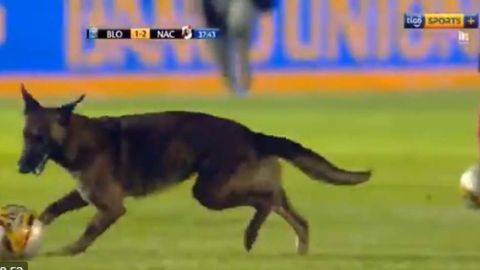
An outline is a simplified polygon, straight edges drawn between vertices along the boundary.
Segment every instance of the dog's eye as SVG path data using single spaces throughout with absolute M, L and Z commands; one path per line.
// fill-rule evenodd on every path
M 45 139 L 42 135 L 36 134 L 33 135 L 33 140 L 38 143 L 42 143 L 46 140 Z
M 25 132 L 24 135 L 25 139 L 26 139 L 33 142 L 37 143 L 41 143 L 45 142 L 45 137 L 40 134 L 36 133 Z

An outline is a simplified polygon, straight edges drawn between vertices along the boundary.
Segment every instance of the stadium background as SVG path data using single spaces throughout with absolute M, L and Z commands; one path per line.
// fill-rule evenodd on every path
M 480 8 L 479 1 L 442 0 L 438 1 L 389 0 L 342 1 L 318 0 L 280 1 L 274 14 L 265 16 L 258 22 L 252 44 L 252 57 L 256 72 L 254 92 L 345 90 L 416 90 L 451 89 L 460 83 L 465 87 L 473 87 L 480 82 L 477 72 L 479 38 L 476 30 L 469 31 L 471 42 L 467 45 L 458 44 L 457 30 L 402 30 L 404 12 L 472 12 Z M 20 80 L 42 93 L 56 94 L 71 91 L 86 91 L 94 94 L 161 93 L 219 93 L 223 89 L 215 73 L 205 41 L 144 41 L 132 40 L 90 41 L 85 39 L 85 29 L 92 25 L 99 27 L 179 27 L 187 24 L 202 26 L 200 11 L 195 1 L 185 0 L 156 1 L 152 0 L 104 0 L 28 1 L 28 7 L 24 6 L 25 1 L 0 1 L 0 94 L 10 94 L 16 90 Z
M 100 270 L 105 269 L 362 269 L 449 269 L 480 270 L 479 212 L 466 209 L 459 195 L 458 178 L 463 170 L 478 159 L 475 135 L 480 83 L 477 69 L 478 31 L 470 30 L 470 44 L 459 45 L 456 30 L 403 30 L 403 12 L 480 12 L 479 0 L 403 0 L 282 0 L 273 14 L 262 17 L 252 43 L 255 72 L 253 93 L 246 98 L 237 98 L 224 90 L 210 61 L 208 50 L 204 41 L 86 41 L 84 29 L 90 25 L 114 27 L 178 27 L 185 24 L 201 25 L 198 9 L 193 4 L 197 0 L 88 0 L 0 0 L 0 204 L 19 203 L 41 211 L 47 204 L 73 188 L 75 183 L 65 171 L 50 162 L 41 177 L 19 175 L 16 165 L 22 146 L 22 118 L 19 85 L 22 81 L 46 106 L 74 100 L 81 91 L 88 97 L 76 110 L 89 116 L 116 115 L 166 110 L 189 110 L 205 112 L 237 120 L 255 130 L 288 137 L 316 150 L 341 167 L 352 169 L 372 168 L 374 172 L 371 182 L 355 187 L 333 187 L 312 181 L 288 164 L 284 164 L 284 184 L 293 204 L 311 223 L 311 249 L 309 257 L 294 256 L 293 231 L 276 215 L 269 217 L 252 252 L 247 254 L 242 247 L 243 229 L 253 210 L 244 208 L 220 212 L 208 211 L 191 198 L 192 180 L 159 195 L 139 200 L 126 200 L 127 214 L 95 243 L 85 254 L 73 258 L 39 257 L 30 262 L 30 269 Z M 61 218 L 46 230 L 43 251 L 50 251 L 77 239 L 95 210 L 90 207 Z

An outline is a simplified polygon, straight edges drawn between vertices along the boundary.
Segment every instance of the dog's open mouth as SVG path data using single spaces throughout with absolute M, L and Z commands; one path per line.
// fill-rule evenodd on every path
M 48 160 L 48 155 L 44 155 L 41 160 L 35 168 L 34 167 L 33 173 L 38 176 L 39 175 L 42 173 Z

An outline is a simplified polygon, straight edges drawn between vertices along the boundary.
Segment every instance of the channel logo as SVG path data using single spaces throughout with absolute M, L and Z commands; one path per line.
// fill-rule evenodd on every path
M 460 44 L 468 44 L 470 40 L 469 35 L 469 33 L 465 32 L 461 30 L 460 30 L 458 34 L 458 40 Z
M 452 13 L 426 13 L 421 15 L 417 14 L 404 14 L 404 28 L 409 29 L 417 29 L 421 28 L 432 29 L 448 29 L 479 28 L 479 14 L 474 14 Z
M 427 13 L 429 14 L 424 14 L 425 24 L 424 23 L 424 28 L 429 28 L 454 29 L 463 28 L 464 26 L 464 14 L 460 13 Z
M 424 28 L 425 22 L 424 16 L 420 15 L 412 14 L 404 14 L 404 28 L 407 29 L 417 29 Z

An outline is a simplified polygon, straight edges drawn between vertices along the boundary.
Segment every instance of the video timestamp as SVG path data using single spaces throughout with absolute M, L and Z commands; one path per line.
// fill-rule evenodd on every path
M 24 261 L 0 261 L 0 270 L 28 270 L 28 263 Z

